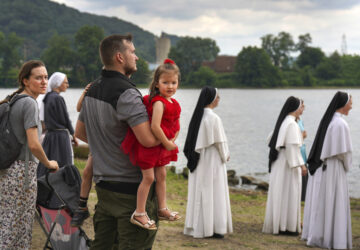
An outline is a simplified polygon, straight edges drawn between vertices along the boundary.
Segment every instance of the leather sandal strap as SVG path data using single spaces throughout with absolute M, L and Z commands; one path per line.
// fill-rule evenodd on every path
M 142 224 L 143 226 L 147 228 L 149 228 L 155 224 L 155 221 L 154 220 L 150 220 L 150 219 L 146 212 L 142 213 L 139 213 L 135 211 L 133 214 L 134 217 L 145 216 L 146 216 L 147 220 L 145 224 L 143 224 L 138 220 L 134 218 L 135 219 L 133 220 L 135 220 Z
M 169 214 L 174 217 L 180 213 L 174 211 Z
M 138 216 L 136 217 L 143 216 L 147 216 L 149 218 L 147 215 L 147 213 L 146 212 L 142 213 L 139 213 L 135 211 L 134 214 L 134 216 Z

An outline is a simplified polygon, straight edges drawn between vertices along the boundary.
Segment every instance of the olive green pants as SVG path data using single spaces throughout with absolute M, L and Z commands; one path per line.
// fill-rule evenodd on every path
M 152 247 L 157 231 L 153 230 L 154 231 L 147 230 L 130 223 L 130 218 L 136 207 L 136 195 L 132 195 L 114 192 L 98 187 L 96 187 L 98 202 L 95 208 L 95 214 L 93 219 L 95 234 L 95 238 L 91 245 L 91 250 L 97 250 L 122 249 L 127 250 L 134 249 L 138 250 L 149 249 Z M 156 221 L 158 226 L 157 209 L 157 202 L 154 185 L 151 186 L 146 206 L 146 210 L 150 218 Z

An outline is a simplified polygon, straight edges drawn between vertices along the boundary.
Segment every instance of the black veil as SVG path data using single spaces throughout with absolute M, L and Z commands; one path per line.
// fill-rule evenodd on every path
M 338 91 L 334 96 L 327 109 L 320 122 L 315 138 L 310 151 L 309 157 L 307 161 L 309 167 L 309 171 L 312 176 L 315 173 L 316 169 L 320 167 L 322 163 L 322 161 L 320 158 L 325 137 L 327 129 L 331 121 L 336 110 L 346 105 L 349 99 L 348 93 Z
M 278 155 L 278 151 L 276 150 L 276 146 L 277 138 L 279 133 L 280 127 L 283 121 L 288 114 L 295 111 L 299 108 L 301 103 L 300 99 L 293 96 L 289 96 L 283 106 L 281 111 L 278 117 L 273 133 L 270 141 L 268 145 L 270 147 L 269 154 L 269 163 L 268 168 L 269 166 L 269 172 L 271 172 L 271 164 L 277 159 Z
M 195 152 L 195 148 L 199 130 L 200 125 L 203 115 L 205 107 L 210 104 L 214 101 L 218 90 L 212 87 L 206 86 L 202 88 L 196 107 L 194 111 L 190 122 L 186 139 L 184 149 L 184 153 L 188 161 L 187 166 L 192 173 L 195 169 L 199 160 L 199 153 Z

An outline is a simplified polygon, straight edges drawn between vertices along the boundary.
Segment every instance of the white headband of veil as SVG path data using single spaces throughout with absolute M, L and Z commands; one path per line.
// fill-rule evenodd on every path
M 296 99 L 299 99 L 300 103 L 299 101 L 299 105 L 298 108 L 294 111 L 297 111 L 302 105 L 302 101 L 303 103 L 302 99 L 298 98 Z
M 348 99 L 345 105 L 344 106 L 350 101 L 350 95 L 347 91 Z
M 218 90 L 219 89 L 215 88 L 216 93 L 214 97 L 214 98 L 211 103 L 215 101 L 215 100 L 218 95 Z

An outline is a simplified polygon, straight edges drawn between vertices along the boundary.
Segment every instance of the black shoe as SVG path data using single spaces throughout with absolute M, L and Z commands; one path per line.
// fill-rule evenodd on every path
M 73 217 L 71 221 L 71 226 L 74 227 L 78 227 L 82 225 L 86 218 L 87 219 L 90 215 L 88 209 L 77 209 L 75 212 Z
M 212 237 L 212 238 L 223 239 L 224 237 L 224 235 L 220 234 L 214 233 Z
M 300 234 L 297 232 L 292 232 L 287 230 L 285 231 L 279 231 L 279 234 L 282 235 L 294 236 L 298 236 Z

